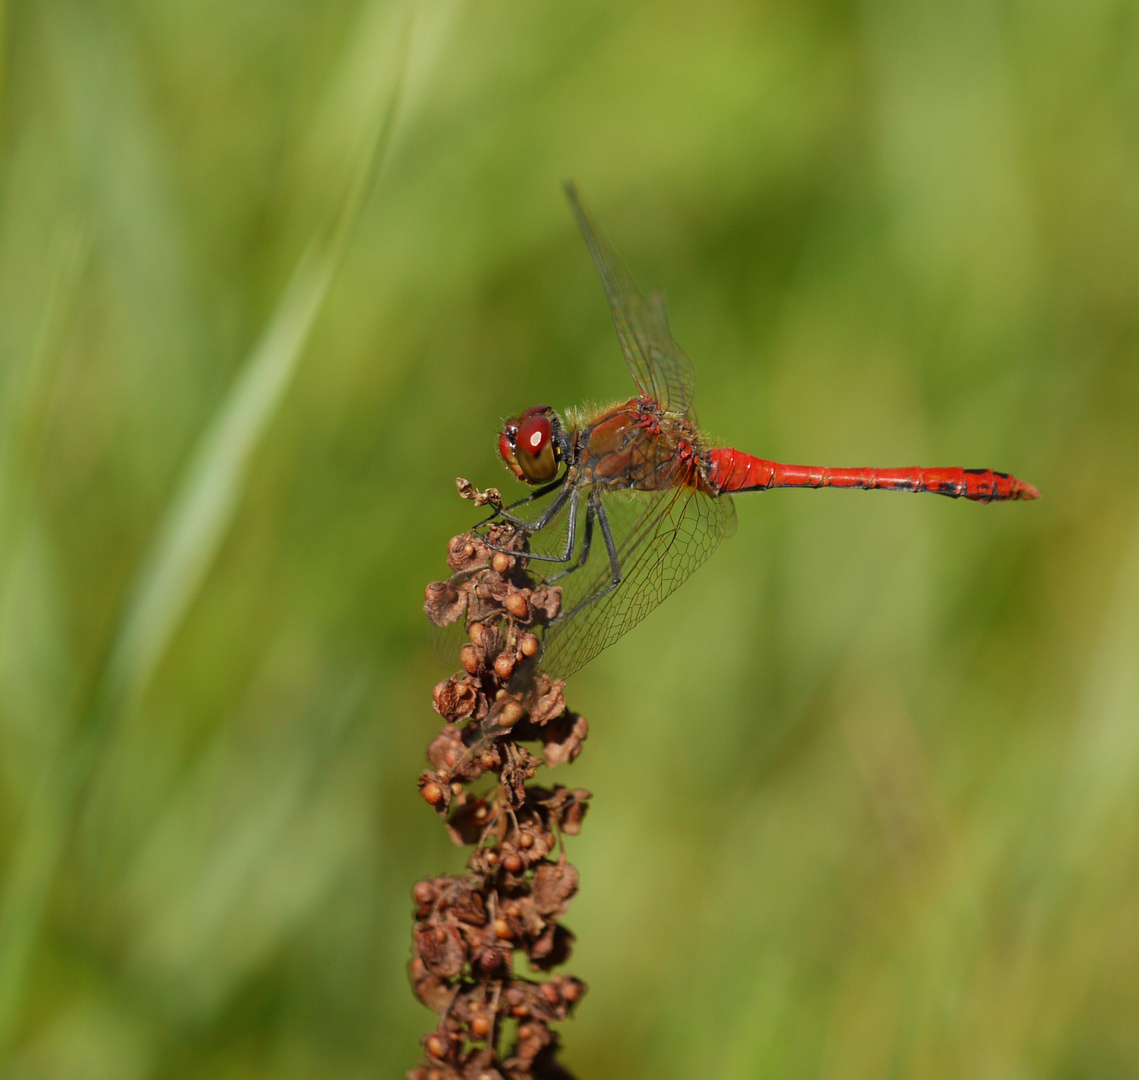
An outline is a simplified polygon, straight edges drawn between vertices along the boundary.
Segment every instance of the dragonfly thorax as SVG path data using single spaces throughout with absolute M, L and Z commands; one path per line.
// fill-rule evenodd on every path
M 500 436 L 499 451 L 505 463 L 520 480 L 530 484 L 543 484 L 554 478 L 565 456 L 565 438 L 560 419 L 551 407 L 542 405 L 527 410 L 516 419 L 509 420 Z

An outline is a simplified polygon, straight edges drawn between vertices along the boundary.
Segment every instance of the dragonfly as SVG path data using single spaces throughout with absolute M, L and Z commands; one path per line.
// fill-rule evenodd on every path
M 566 678 L 624 635 L 680 586 L 736 528 L 733 494 L 782 488 L 838 488 L 925 492 L 983 503 L 1037 499 L 1040 492 L 1012 475 L 988 469 L 942 468 L 832 468 L 775 463 L 738 450 L 712 446 L 698 426 L 693 406 L 694 366 L 672 336 L 662 298 L 647 299 L 584 207 L 573 183 L 565 185 L 570 206 L 598 271 L 637 396 L 615 406 L 560 415 L 547 405 L 537 405 L 507 421 L 499 439 L 499 454 L 514 475 L 533 489 L 526 497 L 496 510 L 488 522 L 507 522 L 528 536 L 528 559 L 550 566 L 544 581 L 562 588 L 560 612 L 546 629 L 542 667 L 552 675 Z

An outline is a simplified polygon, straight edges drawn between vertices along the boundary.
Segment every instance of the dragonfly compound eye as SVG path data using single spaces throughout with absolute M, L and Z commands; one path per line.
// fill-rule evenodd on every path
M 520 425 L 516 438 L 517 448 L 533 456 L 539 455 L 546 445 L 550 443 L 552 435 L 552 426 L 550 421 L 544 414 L 531 417 Z
M 541 483 L 551 480 L 557 472 L 558 465 L 551 420 L 544 412 L 539 413 L 532 410 L 530 415 L 520 419 L 514 446 L 516 460 L 525 480 L 531 483 Z
M 516 442 L 518 429 L 517 421 L 509 421 L 500 436 L 499 445 L 499 452 L 505 463 L 519 479 L 525 480 L 525 476 L 519 467 L 514 448 Z

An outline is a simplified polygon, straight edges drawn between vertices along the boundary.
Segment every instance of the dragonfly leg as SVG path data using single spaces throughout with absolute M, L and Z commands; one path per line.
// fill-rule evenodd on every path
M 564 489 L 538 521 L 533 523 L 517 522 L 521 527 L 531 532 L 538 531 L 546 525 L 568 500 L 566 544 L 562 555 L 544 555 L 498 547 L 484 541 L 490 550 L 501 551 L 533 561 L 564 563 L 570 562 L 575 544 L 579 504 L 579 488 L 573 487 L 568 490 Z
M 573 565 L 547 578 L 548 583 L 552 583 L 568 575 L 581 568 L 587 561 L 591 545 L 596 512 L 595 500 L 591 497 L 587 505 L 586 518 L 582 548 L 580 553 Z
M 617 554 L 616 547 L 604 508 L 598 498 L 596 512 L 609 557 L 612 573 L 612 579 L 610 585 L 595 599 L 598 599 L 614 589 L 620 584 L 622 577 L 620 562 Z
M 542 528 L 565 502 L 565 493 L 551 505 L 538 521 L 533 523 L 517 518 L 509 512 L 520 506 L 524 506 L 544 497 L 559 488 L 565 486 L 563 478 L 552 482 L 534 491 L 530 494 L 506 506 L 495 509 L 493 513 L 475 527 L 480 528 L 501 519 L 510 524 L 532 530 Z
M 611 579 L 604 589 L 585 599 L 569 611 L 564 612 L 555 618 L 550 624 L 552 626 L 574 615 L 586 607 L 600 600 L 618 587 L 622 580 L 622 572 L 615 544 L 604 507 L 599 498 L 591 497 L 587 515 L 586 537 L 589 538 L 594 518 L 599 523 L 606 547 L 611 569 Z M 580 557 L 577 564 L 555 576 L 562 577 L 576 569 L 585 561 Z

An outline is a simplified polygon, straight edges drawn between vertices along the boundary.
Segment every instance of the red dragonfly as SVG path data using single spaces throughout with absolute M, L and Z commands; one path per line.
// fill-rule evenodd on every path
M 531 495 L 497 511 L 492 520 L 504 520 L 530 533 L 530 559 L 564 566 L 545 579 L 563 588 L 561 612 L 547 629 L 543 667 L 553 675 L 567 677 L 621 637 L 686 580 L 736 526 L 731 493 L 786 487 L 829 487 L 926 492 L 982 502 L 1037 499 L 1038 490 L 1010 475 L 988 469 L 938 468 L 832 468 L 779 464 L 733 449 L 711 447 L 699 429 L 692 406 L 693 365 L 671 335 L 663 302 L 646 299 L 604 236 L 596 228 L 571 183 L 566 188 L 571 207 L 601 277 L 624 356 L 639 394 L 627 402 L 588 414 L 569 413 L 564 421 L 550 406 L 538 405 L 507 422 L 499 441 L 500 455 L 519 479 L 537 488 Z

